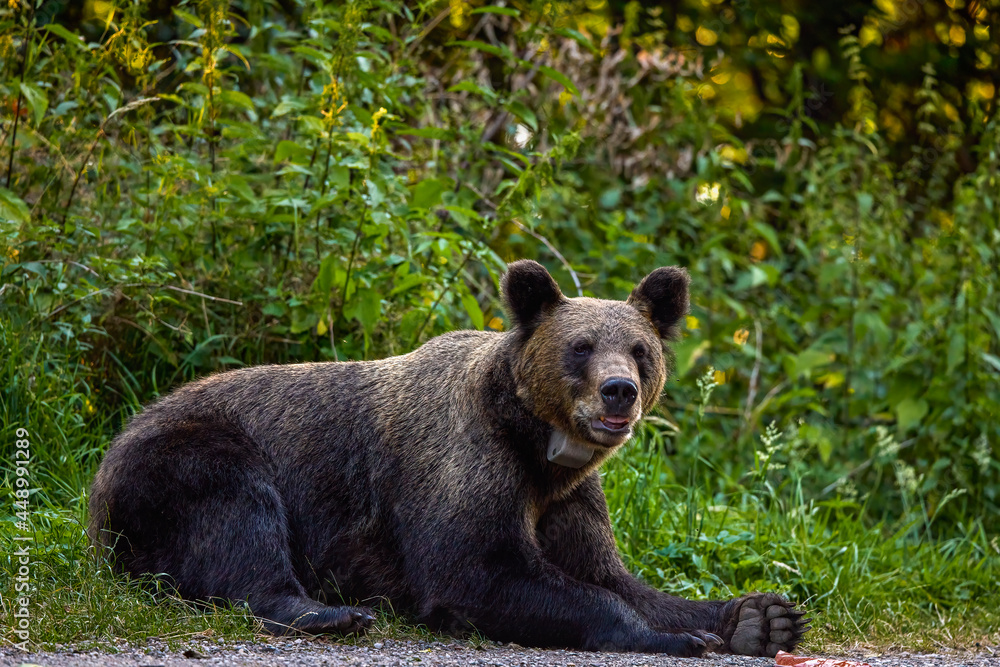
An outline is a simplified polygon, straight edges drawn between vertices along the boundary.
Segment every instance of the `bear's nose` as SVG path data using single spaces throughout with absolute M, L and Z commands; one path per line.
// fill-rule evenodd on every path
M 619 413 L 631 407 L 638 395 L 638 389 L 634 382 L 625 378 L 618 377 L 609 379 L 601 385 L 600 390 L 601 395 L 606 406 L 615 413 Z

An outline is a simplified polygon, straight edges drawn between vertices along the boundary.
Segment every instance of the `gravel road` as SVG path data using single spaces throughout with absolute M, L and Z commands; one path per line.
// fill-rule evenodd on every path
M 383 640 L 370 646 L 337 644 L 321 640 L 306 641 L 299 639 L 267 643 L 195 641 L 185 643 L 183 648 L 169 649 L 163 642 L 153 641 L 142 647 L 122 647 L 116 652 L 66 650 L 25 655 L 11 648 L 0 649 L 0 666 L 83 667 L 207 667 L 217 665 L 310 667 L 324 665 L 417 666 L 440 666 L 470 665 L 486 667 L 614 667 L 637 666 L 662 667 L 771 667 L 776 663 L 771 659 L 711 654 L 703 659 L 682 659 L 650 655 L 595 653 L 527 649 L 513 645 L 494 645 L 481 648 L 458 642 Z M 1000 647 L 992 647 L 977 653 L 897 654 L 881 656 L 860 653 L 837 657 L 864 661 L 875 667 L 1000 667 Z

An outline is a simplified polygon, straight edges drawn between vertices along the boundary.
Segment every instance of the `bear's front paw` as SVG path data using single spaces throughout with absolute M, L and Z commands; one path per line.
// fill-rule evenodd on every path
M 345 634 L 351 634 L 360 633 L 369 628 L 375 619 L 373 611 L 365 607 L 338 606 L 340 607 L 327 607 L 318 611 L 310 611 L 303 614 L 294 621 L 281 635 L 288 631 L 312 635 L 316 635 L 328 633 Z
M 804 612 L 796 610 L 793 605 L 780 595 L 769 593 L 756 593 L 729 602 L 722 633 L 729 652 L 742 655 L 773 657 L 780 651 L 792 651 L 809 627 L 809 619 L 804 617 Z

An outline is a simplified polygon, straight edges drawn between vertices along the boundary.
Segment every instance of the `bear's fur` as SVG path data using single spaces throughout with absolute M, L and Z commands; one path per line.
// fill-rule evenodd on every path
M 662 340 L 671 338 L 688 307 L 688 275 L 677 267 L 656 269 L 635 288 L 626 302 L 565 297 L 541 264 L 523 260 L 510 265 L 501 285 L 513 325 L 507 333 L 460 331 L 437 337 L 410 354 L 377 361 L 265 366 L 225 372 L 185 385 L 137 415 L 111 446 L 94 481 L 90 502 L 90 537 L 121 571 L 134 575 L 166 572 L 179 593 L 190 599 L 243 601 L 271 632 L 351 632 L 368 626 L 374 618 L 369 608 L 346 606 L 342 600 L 391 601 L 395 608 L 412 610 L 418 621 L 453 630 L 474 627 L 492 639 L 530 646 L 698 655 L 709 649 L 768 656 L 795 647 L 806 627 L 800 613 L 777 594 L 755 594 L 729 601 L 689 601 L 656 591 L 631 576 L 618 556 L 598 472 L 600 464 L 631 437 L 636 423 L 657 400 L 667 377 Z

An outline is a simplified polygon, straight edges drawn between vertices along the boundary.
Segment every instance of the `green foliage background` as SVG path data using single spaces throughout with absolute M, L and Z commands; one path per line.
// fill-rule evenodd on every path
M 0 199 L 1 450 L 8 489 L 12 489 L 15 428 L 32 433 L 38 557 L 51 574 L 37 584 L 86 618 L 54 641 L 155 634 L 100 611 L 85 587 L 114 586 L 87 563 L 80 529 L 87 487 L 106 445 L 129 413 L 183 381 L 218 370 L 259 363 L 372 358 L 401 353 L 446 330 L 505 326 L 495 287 L 506 260 L 527 256 L 545 262 L 567 292 L 622 299 L 637 280 L 658 265 L 683 264 L 692 273 L 692 315 L 676 348 L 676 376 L 642 437 L 605 474 L 625 559 L 651 582 L 682 594 L 718 596 L 777 586 L 828 617 L 824 638 L 845 643 L 932 623 L 964 637 L 995 637 L 997 617 L 982 606 L 1000 576 L 999 305 L 996 279 L 1000 241 L 1000 132 L 996 115 L 999 2 L 980 2 L 852 3 L 835 12 L 793 2 L 464 2 L 205 0 L 183 2 L 18 0 L 0 9 L 2 133 Z M 3 527 L 9 545 L 14 516 Z

